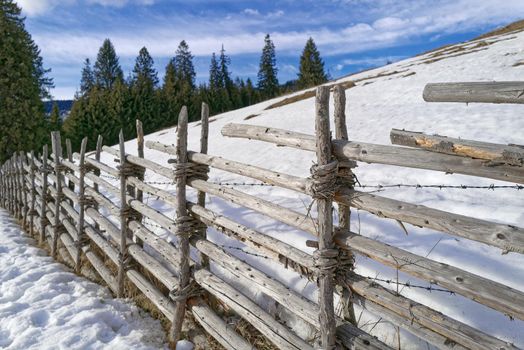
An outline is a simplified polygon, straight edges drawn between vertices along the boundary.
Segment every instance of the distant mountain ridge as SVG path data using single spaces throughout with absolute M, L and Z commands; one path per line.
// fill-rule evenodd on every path
M 68 114 L 72 107 L 74 101 L 72 100 L 55 100 L 51 101 L 44 101 L 45 114 L 50 114 L 54 103 L 57 103 L 58 106 L 60 111 L 60 114 Z

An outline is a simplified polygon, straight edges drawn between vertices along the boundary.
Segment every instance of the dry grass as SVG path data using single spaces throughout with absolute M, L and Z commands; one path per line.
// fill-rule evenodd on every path
M 261 114 L 252 114 L 248 116 L 243 119 L 244 120 L 248 120 L 256 117 L 260 115 Z
M 267 110 L 281 107 L 287 105 L 314 97 L 316 94 L 316 89 L 311 89 L 313 90 L 308 90 L 300 94 L 294 95 L 272 104 L 264 109 Z M 355 81 L 347 81 L 340 83 L 334 83 L 326 85 L 332 89 L 336 85 L 341 85 L 345 90 L 351 88 L 355 86 Z
M 489 38 L 489 37 L 516 32 L 524 30 L 524 20 L 521 20 L 514 22 L 501 28 L 496 29 L 490 32 L 483 34 L 473 40 L 482 39 Z

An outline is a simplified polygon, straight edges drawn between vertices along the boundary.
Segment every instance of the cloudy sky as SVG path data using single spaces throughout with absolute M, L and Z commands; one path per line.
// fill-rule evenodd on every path
M 308 37 L 313 37 L 324 59 L 328 72 L 334 78 L 353 72 L 404 58 L 446 44 L 470 39 L 484 32 L 524 17 L 524 0 L 288 0 L 276 1 L 254 0 L 250 1 L 220 0 L 18 0 L 27 18 L 26 26 L 41 49 L 46 68 L 51 68 L 56 87 L 52 92 L 56 99 L 72 98 L 78 88 L 82 63 L 85 58 L 95 59 L 98 49 L 106 37 L 113 41 L 126 75 L 131 71 L 136 56 L 141 47 L 146 46 L 155 60 L 155 64 L 161 77 L 169 57 L 173 56 L 179 41 L 186 39 L 194 56 L 198 82 L 207 81 L 211 53 L 219 51 L 222 44 L 231 58 L 233 75 L 256 80 L 259 58 L 265 33 L 270 33 L 276 47 L 280 82 L 296 78 L 299 56 Z

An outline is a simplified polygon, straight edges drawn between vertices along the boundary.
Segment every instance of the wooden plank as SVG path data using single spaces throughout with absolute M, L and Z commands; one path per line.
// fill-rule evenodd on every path
M 266 338 L 280 349 L 295 349 L 299 350 L 306 349 L 313 349 L 313 347 L 294 334 L 287 328 L 277 321 L 254 302 L 216 276 L 203 268 L 194 272 L 194 276 L 197 283 L 228 306 L 260 331 Z
M 327 350 L 335 348 L 336 340 L 336 327 L 333 296 L 334 290 L 333 270 L 328 267 L 331 262 L 322 258 L 319 263 L 320 272 L 318 277 L 319 297 L 318 301 L 319 305 L 319 313 L 321 337 L 321 347 Z M 316 111 L 315 125 L 317 166 L 324 166 L 332 162 L 331 145 L 331 138 L 329 120 L 329 87 L 319 87 L 316 91 L 315 107 Z M 315 198 L 317 207 L 318 216 L 317 220 L 318 226 L 318 249 L 317 253 L 322 254 L 335 248 L 333 240 L 333 212 L 332 197 L 327 197 L 319 196 Z
M 452 102 L 475 103 L 498 103 L 520 104 L 524 103 L 524 82 L 518 81 L 511 81 L 499 82 L 491 81 L 489 82 L 469 82 L 447 83 L 431 83 L 426 85 L 423 92 L 423 97 L 426 102 Z
M 451 318 L 439 312 L 393 292 L 368 279 L 353 273 L 346 277 L 351 286 L 354 296 L 358 296 L 366 300 L 364 307 L 373 303 L 375 309 L 371 311 L 378 315 L 382 315 L 399 325 L 408 331 L 428 341 L 440 348 L 450 348 L 457 349 L 459 344 L 467 348 L 483 350 L 496 349 L 517 349 L 513 345 L 486 334 L 468 325 Z M 399 322 L 398 316 L 402 318 L 404 322 Z M 442 339 L 438 335 L 444 336 L 444 343 Z
M 228 324 L 213 311 L 201 298 L 193 298 L 188 301 L 192 313 L 196 320 L 204 329 L 208 333 L 227 350 L 251 350 L 254 348 L 247 341 L 234 331 L 230 324 Z
M 182 324 L 185 317 L 186 303 L 187 299 L 185 294 L 182 291 L 189 285 L 190 279 L 190 266 L 189 262 L 190 258 L 189 234 L 184 227 L 184 219 L 188 218 L 188 214 L 186 206 L 186 184 L 187 172 L 182 168 L 178 168 L 179 173 L 176 179 L 177 204 L 176 208 L 177 224 L 175 230 L 178 241 L 178 248 L 180 252 L 179 270 L 180 272 L 177 299 L 175 303 L 174 315 L 171 328 L 169 333 L 171 342 L 175 343 L 180 339 L 181 335 Z M 187 140 L 188 116 L 187 107 L 183 106 L 178 118 L 177 145 L 177 166 L 183 166 L 188 162 L 187 155 Z M 121 159 L 126 156 L 122 154 Z
M 353 207 L 370 212 L 380 217 L 388 218 L 421 227 L 425 227 L 457 236 L 487 244 L 501 249 L 506 252 L 524 253 L 524 229 L 513 225 L 502 224 L 452 213 L 440 210 L 396 200 L 368 193 L 343 189 L 335 197 L 336 202 L 349 204 Z
M 293 291 L 283 284 L 263 273 L 247 263 L 242 261 L 210 242 L 205 240 L 195 237 L 190 240 L 196 248 L 207 255 L 216 263 L 228 271 L 234 276 L 257 287 L 260 291 L 272 298 L 287 309 L 317 328 L 320 328 L 319 313 L 318 305 L 300 295 L 300 294 Z M 358 328 L 339 319 L 338 321 L 342 327 L 337 328 L 337 332 L 351 333 L 351 341 L 344 345 L 352 349 L 390 349 L 387 346 Z
M 434 152 L 487 160 L 493 162 L 493 164 L 501 163 L 519 166 L 524 166 L 524 146 L 505 145 L 499 144 L 460 139 L 437 135 L 428 135 L 420 132 L 392 129 L 390 133 L 390 137 L 392 144 L 420 148 Z
M 449 174 L 453 173 L 494 179 L 504 181 L 519 183 L 524 183 L 524 168 L 507 165 L 487 166 L 483 160 L 466 158 L 452 155 L 433 153 L 418 149 L 373 144 L 353 141 L 333 140 L 333 152 L 340 162 L 351 160 L 366 162 L 445 172 Z M 227 124 L 222 129 L 222 134 L 226 136 L 258 140 L 309 151 L 315 151 L 315 141 L 313 136 L 305 134 L 274 128 L 241 124 Z
M 135 270 L 131 269 L 126 271 L 126 275 L 131 282 L 165 315 L 168 319 L 172 319 L 174 314 L 173 313 L 174 304 L 166 297 L 149 281 L 139 272 Z

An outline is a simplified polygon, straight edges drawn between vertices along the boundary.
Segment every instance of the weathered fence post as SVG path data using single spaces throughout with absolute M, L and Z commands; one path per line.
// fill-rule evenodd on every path
M 207 104 L 203 102 L 201 112 L 201 128 L 200 149 L 200 153 L 204 154 L 208 154 L 208 146 L 209 124 L 209 108 Z M 202 191 L 198 191 L 197 196 L 197 202 L 200 207 L 205 207 L 206 193 Z M 209 268 L 209 259 L 205 254 L 200 254 L 201 264 L 203 268 Z M 203 237 L 205 238 L 207 233 L 207 226 L 203 226 L 199 233 Z
M 79 210 L 78 214 L 79 216 L 77 226 L 77 239 L 75 242 L 76 249 L 75 272 L 80 274 L 81 264 L 81 259 L 82 245 L 85 241 L 84 223 L 85 217 L 85 207 L 86 203 L 85 188 L 85 174 L 86 172 L 85 155 L 87 144 L 87 138 L 84 138 L 81 143 L 80 155 L 79 164 L 79 181 L 78 186 L 79 192 L 78 196 L 79 200 Z
M 315 122 L 316 136 L 316 148 L 317 164 L 312 168 L 313 186 L 313 196 L 317 202 L 318 220 L 319 247 L 315 254 L 316 260 L 319 270 L 319 301 L 320 313 L 319 317 L 321 329 L 321 349 L 334 349 L 336 340 L 336 327 L 333 296 L 334 288 L 334 271 L 333 258 L 338 257 L 338 251 L 334 248 L 333 235 L 333 208 L 332 203 L 336 181 L 337 161 L 332 161 L 330 128 L 329 121 L 329 87 L 323 86 L 316 89 L 316 118 Z
M 129 207 L 127 203 L 126 184 L 126 176 L 125 159 L 126 157 L 123 131 L 121 130 L 119 134 L 120 165 L 120 204 L 121 202 L 120 211 L 120 250 L 118 272 L 118 289 L 117 296 L 120 298 L 124 296 L 125 268 L 127 256 L 127 222 Z
M 66 149 L 68 161 L 71 163 L 73 163 L 73 156 L 72 147 L 70 139 L 66 139 Z M 68 182 L 68 188 L 72 191 L 74 192 L 75 188 L 75 186 L 74 182 L 69 179 Z M 69 201 L 72 206 L 74 205 L 74 203 L 72 199 L 69 200 Z M 72 172 L 73 171 L 69 169 L 65 170 L 68 172 Z
M 103 137 L 102 135 L 98 135 L 96 146 L 95 155 L 95 160 L 99 162 L 101 158 L 101 155 L 103 143 Z M 95 167 L 93 170 L 94 175 L 98 176 L 99 178 L 101 174 L 100 169 L 99 169 Z M 96 193 L 99 193 L 99 186 L 97 183 L 93 183 L 93 188 Z M 95 223 L 95 228 L 98 232 L 100 230 L 100 226 L 96 221 Z M 93 207 L 97 210 L 98 210 L 99 206 L 97 201 L 96 200 Z
M 179 284 L 175 298 L 175 306 L 174 315 L 170 332 L 170 340 L 174 345 L 179 339 L 184 318 L 187 296 L 185 292 L 189 285 L 190 275 L 189 255 L 190 251 L 187 227 L 188 212 L 186 205 L 186 196 L 187 168 L 188 159 L 187 156 L 187 134 L 188 114 L 186 106 L 183 106 L 178 119 L 177 145 L 176 152 L 177 159 L 175 175 L 176 179 L 177 204 L 176 211 L 177 216 L 176 223 L 176 233 L 178 240 L 180 255 L 180 269 Z
M 335 135 L 336 139 L 344 140 L 348 141 L 348 135 L 345 110 L 346 108 L 346 98 L 345 89 L 340 85 L 336 85 L 334 88 L 334 107 Z M 338 181 L 340 186 L 344 188 L 353 189 L 355 180 L 351 167 L 356 167 L 356 163 L 352 162 L 347 162 L 350 166 L 339 166 L 338 173 Z M 341 300 L 343 307 L 344 318 L 356 326 L 356 320 L 353 305 L 350 299 L 351 297 L 351 292 L 346 288 L 342 288 L 342 296 Z M 343 232 L 350 232 L 350 205 L 338 204 L 339 224 L 339 229 Z M 352 260 L 353 258 L 349 251 L 345 251 L 344 254 L 348 254 L 347 258 Z
M 137 153 L 139 158 L 144 158 L 144 137 L 143 126 L 141 121 L 137 119 L 136 121 L 137 143 Z M 135 197 L 138 201 L 143 202 L 143 192 L 140 188 L 135 188 Z M 142 171 L 137 174 L 140 181 L 144 181 L 146 168 L 143 168 Z M 139 238 L 135 236 L 134 240 L 138 245 L 143 246 L 143 242 Z M 136 219 L 141 222 L 143 218 L 142 215 L 137 213 L 138 214 Z
M 27 230 L 27 220 L 29 207 L 28 202 L 28 189 L 26 175 L 26 167 L 27 163 L 25 153 L 26 152 L 20 151 L 19 159 L 20 175 L 22 194 L 23 208 L 23 212 L 22 227 Z
M 40 223 L 40 230 L 39 243 L 44 244 L 46 238 L 45 229 L 48 223 L 46 215 L 47 208 L 48 194 L 48 175 L 49 171 L 48 166 L 48 146 L 44 144 L 43 148 L 42 159 L 42 167 L 41 171 L 42 175 L 42 197 Z
M 29 224 L 30 236 L 33 237 L 34 235 L 34 216 L 36 215 L 35 206 L 36 199 L 35 180 L 35 173 L 36 169 L 34 157 L 34 151 L 31 151 L 30 156 L 30 175 L 31 187 L 30 191 L 31 201 L 29 215 L 29 220 L 30 220 Z
M 16 211 L 15 217 L 18 219 L 22 218 L 21 217 L 22 207 L 21 202 L 22 204 L 21 194 L 20 177 L 20 173 L 17 158 L 18 160 L 17 153 L 13 154 L 12 162 L 14 173 L 14 179 L 13 177 L 15 187 L 16 199 L 15 208 L 16 206 L 15 213 Z
M 60 215 L 61 211 L 61 203 L 63 199 L 62 184 L 62 168 L 61 164 L 62 152 L 60 134 L 57 130 L 52 133 L 52 149 L 54 156 L 55 188 L 56 192 L 55 199 L 55 208 L 53 230 L 52 244 L 51 251 L 52 257 L 56 259 L 58 248 L 58 241 L 62 231 Z

